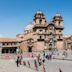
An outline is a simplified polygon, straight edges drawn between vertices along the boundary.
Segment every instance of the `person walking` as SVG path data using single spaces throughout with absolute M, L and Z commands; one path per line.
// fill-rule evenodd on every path
M 18 55 L 16 62 L 17 67 L 19 67 L 19 57 Z
M 19 59 L 20 66 L 21 64 L 22 66 L 22 58 L 23 60 L 22 54 Z

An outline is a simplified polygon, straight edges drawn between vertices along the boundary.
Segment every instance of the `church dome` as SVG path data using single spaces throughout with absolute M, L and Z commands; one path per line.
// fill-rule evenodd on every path
M 31 30 L 34 26 L 34 22 L 29 23 L 27 26 L 26 26 L 24 30 L 26 31 Z

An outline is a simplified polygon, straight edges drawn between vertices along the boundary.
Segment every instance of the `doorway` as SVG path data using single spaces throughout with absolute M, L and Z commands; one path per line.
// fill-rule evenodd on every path
M 32 47 L 28 47 L 28 52 L 32 52 Z

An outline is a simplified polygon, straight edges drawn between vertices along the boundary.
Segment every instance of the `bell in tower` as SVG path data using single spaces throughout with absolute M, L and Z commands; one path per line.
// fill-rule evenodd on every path
M 44 15 L 41 11 L 37 11 L 34 17 L 35 24 L 46 24 L 45 16 Z

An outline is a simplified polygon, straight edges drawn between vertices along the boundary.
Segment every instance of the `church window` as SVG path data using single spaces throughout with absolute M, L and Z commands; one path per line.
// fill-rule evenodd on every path
M 60 20 L 59 23 L 60 25 Z
M 46 39 L 46 34 L 45 37 Z
M 9 45 L 9 43 L 6 44 Z
M 2 44 L 5 45 L 5 43 Z
M 61 32 L 61 30 L 58 31 Z
M 52 35 L 52 32 L 50 32 L 50 35 Z
M 42 32 L 41 28 L 39 31 Z
M 52 27 L 50 27 L 50 30 L 52 30 Z
M 40 36 L 40 39 L 42 39 L 42 36 Z
M 58 23 L 58 26 L 60 26 L 60 20 Z

